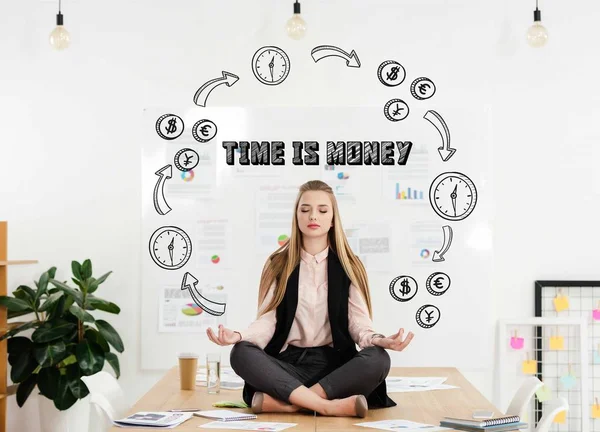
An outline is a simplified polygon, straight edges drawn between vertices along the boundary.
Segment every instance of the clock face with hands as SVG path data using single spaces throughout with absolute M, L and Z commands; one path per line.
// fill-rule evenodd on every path
M 290 70 L 290 60 L 286 53 L 280 48 L 273 46 L 266 46 L 259 49 L 254 55 L 252 61 L 252 69 L 257 79 L 262 83 L 268 85 L 277 85 L 282 83 L 287 77 Z
M 188 261 L 191 256 L 192 247 L 192 243 L 187 233 L 178 227 L 170 226 L 165 226 L 156 230 L 150 238 L 149 247 L 150 254 L 154 262 L 160 267 L 167 270 L 175 270 L 184 266 Z
M 430 187 L 430 202 L 435 212 L 444 219 L 458 221 L 468 217 L 474 209 L 477 201 L 477 192 L 474 184 L 468 176 L 458 172 L 447 172 L 441 174 L 434 179 Z

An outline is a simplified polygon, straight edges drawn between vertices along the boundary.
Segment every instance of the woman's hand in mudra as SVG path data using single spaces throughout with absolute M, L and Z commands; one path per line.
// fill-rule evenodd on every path
M 403 338 L 404 334 L 404 330 L 402 327 L 397 333 L 388 337 L 383 338 L 379 337 L 372 339 L 372 344 L 383 348 L 392 350 L 397 351 L 402 351 L 409 345 L 415 335 L 410 331 L 406 337 L 407 338 Z
M 223 327 L 223 325 L 219 325 L 219 330 L 217 335 L 210 327 L 207 330 L 207 334 L 209 339 L 216 344 L 224 346 L 236 343 L 240 341 L 241 337 L 240 333 L 234 331 Z

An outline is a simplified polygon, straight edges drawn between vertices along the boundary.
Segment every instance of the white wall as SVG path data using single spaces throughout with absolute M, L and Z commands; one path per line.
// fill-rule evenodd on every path
M 249 59 L 258 46 L 272 44 L 284 47 L 292 58 L 307 55 L 314 45 L 331 44 L 357 51 L 365 64 L 376 64 L 385 58 L 394 58 L 437 77 L 440 86 L 475 104 L 491 104 L 493 113 L 494 178 L 496 203 L 494 256 L 494 305 L 485 305 L 495 317 L 530 316 L 533 312 L 533 280 L 543 278 L 598 278 L 596 247 L 600 242 L 600 232 L 594 222 L 600 190 L 598 131 L 593 124 L 600 119 L 596 23 L 600 14 L 598 2 L 542 2 L 543 17 L 552 38 L 543 50 L 533 50 L 524 43 L 524 31 L 531 24 L 533 1 L 507 0 L 503 2 L 408 0 L 354 0 L 302 1 L 303 13 L 311 29 L 300 43 L 287 39 L 282 26 L 291 13 L 291 0 L 231 1 L 99 1 L 63 0 L 64 19 L 74 43 L 64 54 L 51 51 L 46 39 L 54 23 L 55 3 L 45 1 L 23 0 L 6 4 L 0 19 L 0 49 L 4 59 L 0 78 L 0 127 L 3 137 L 0 147 L 0 220 L 10 220 L 9 249 L 11 258 L 37 258 L 39 266 L 10 270 L 9 281 L 13 287 L 38 277 L 40 272 L 55 264 L 66 278 L 71 260 L 92 258 L 96 272 L 115 271 L 100 294 L 120 304 L 123 313 L 110 319 L 125 340 L 126 352 L 121 358 L 122 381 L 132 402 L 152 386 L 162 373 L 140 371 L 140 240 L 140 118 L 143 107 L 190 104 L 192 93 L 206 79 L 226 70 L 249 72 Z M 307 62 L 292 64 L 307 79 L 308 86 L 279 86 L 276 91 L 258 93 L 258 86 L 215 94 L 210 100 L 213 105 L 379 105 L 386 96 L 382 89 L 364 92 L 348 73 L 328 77 Z M 9 430 L 37 431 L 35 400 L 19 411 L 12 398 L 9 404 Z M 491 397 L 493 364 L 482 364 L 478 370 L 462 370 L 486 396 Z

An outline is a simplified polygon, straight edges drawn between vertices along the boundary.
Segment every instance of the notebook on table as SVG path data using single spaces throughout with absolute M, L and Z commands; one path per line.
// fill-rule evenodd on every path
M 441 420 L 440 426 L 462 431 L 471 432 L 483 432 L 487 431 L 494 432 L 501 432 L 518 431 L 522 429 L 527 429 L 528 425 L 527 423 L 523 423 L 521 422 L 502 425 L 490 426 L 481 428 L 462 425 L 459 425 L 455 423 L 448 423 Z
M 193 415 L 199 417 L 203 417 L 215 420 L 224 421 L 224 422 L 233 421 L 250 420 L 258 418 L 256 415 L 228 410 L 206 410 L 202 411 L 194 412 Z
M 445 417 L 442 421 L 449 423 L 454 423 L 462 425 L 475 427 L 479 428 L 483 428 L 492 426 L 503 425 L 511 423 L 516 423 L 520 422 L 520 416 L 506 416 L 490 419 L 482 420 L 466 419 L 449 417 Z

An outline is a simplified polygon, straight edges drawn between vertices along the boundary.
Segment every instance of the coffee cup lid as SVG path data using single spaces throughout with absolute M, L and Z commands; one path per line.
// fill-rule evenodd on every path
M 184 358 L 182 359 L 189 358 L 199 358 L 199 356 L 197 353 L 191 352 L 182 352 L 178 354 L 178 358 Z

